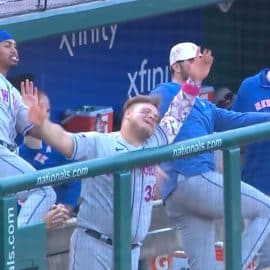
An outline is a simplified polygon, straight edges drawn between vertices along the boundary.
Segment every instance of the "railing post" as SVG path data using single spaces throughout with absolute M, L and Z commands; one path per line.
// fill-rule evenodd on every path
M 5 197 L 1 196 L 0 199 L 0 244 L 1 242 L 0 251 L 0 270 L 13 270 L 17 269 L 17 262 L 16 264 L 17 254 L 16 244 L 17 238 L 17 200 L 15 195 L 6 195 Z
M 237 270 L 241 269 L 241 260 L 242 256 L 241 241 L 241 196 L 240 198 L 241 189 L 240 178 L 241 180 L 240 163 L 240 151 L 239 147 L 224 150 L 223 153 L 224 162 L 223 160 L 224 168 L 224 200 L 225 222 L 225 270 Z
M 16 248 L 17 252 L 16 259 L 16 269 L 21 270 L 21 269 L 34 270 L 44 270 L 48 269 L 47 264 L 47 245 L 46 230 L 45 223 L 42 222 L 37 224 L 32 225 L 28 225 L 21 228 L 18 228 L 17 235 Z
M 115 172 L 114 175 L 114 232 L 113 243 L 114 257 L 114 270 L 131 270 L 131 176 L 129 172 Z

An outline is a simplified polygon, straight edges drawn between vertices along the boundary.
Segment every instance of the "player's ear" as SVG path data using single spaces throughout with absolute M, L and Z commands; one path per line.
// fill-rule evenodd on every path
M 173 70 L 175 72 L 179 73 L 181 68 L 179 63 L 175 63 L 171 65 L 171 70 Z
M 124 116 L 125 119 L 130 119 L 131 113 L 131 108 L 129 108 L 125 111 Z

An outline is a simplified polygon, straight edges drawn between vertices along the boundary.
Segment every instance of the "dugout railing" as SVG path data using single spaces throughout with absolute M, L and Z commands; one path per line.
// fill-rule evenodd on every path
M 270 126 L 268 122 L 247 127 L 214 134 L 192 139 L 166 146 L 120 154 L 117 158 L 113 157 L 79 162 L 40 171 L 30 174 L 21 176 L 2 178 L 0 182 L 0 258 L 0 270 L 35 269 L 46 270 L 46 230 L 43 223 L 22 228 L 17 228 L 17 202 L 15 193 L 23 190 L 68 182 L 80 178 L 110 173 L 114 174 L 114 228 L 118 228 L 114 232 L 114 269 L 121 270 L 131 269 L 131 251 L 130 247 L 131 237 L 131 183 L 129 169 L 157 163 L 167 160 L 180 158 L 218 149 L 223 149 L 224 165 L 224 192 L 225 214 L 225 270 L 241 270 L 241 223 L 240 192 L 240 150 L 239 145 L 265 139 L 270 136 Z

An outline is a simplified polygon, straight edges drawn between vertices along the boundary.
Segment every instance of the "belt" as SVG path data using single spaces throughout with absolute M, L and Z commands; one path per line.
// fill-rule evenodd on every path
M 106 243 L 107 244 L 112 246 L 113 242 L 111 238 L 110 238 L 106 235 L 94 230 L 90 229 L 86 229 L 85 232 L 85 233 L 94 238 L 102 241 Z M 131 244 L 131 249 L 134 249 L 140 246 L 140 244 L 138 243 L 134 244 Z
M 12 145 L 5 142 L 1 140 L 0 141 L 0 145 L 4 146 L 5 147 L 12 152 L 14 152 L 16 150 L 17 146 L 18 145 L 14 144 Z

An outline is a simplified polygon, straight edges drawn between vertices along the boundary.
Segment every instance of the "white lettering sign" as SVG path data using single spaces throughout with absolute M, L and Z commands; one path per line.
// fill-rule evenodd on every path
M 70 56 L 74 56 L 74 49 L 81 46 L 87 46 L 95 44 L 102 42 L 107 42 L 108 44 L 108 48 L 111 49 L 113 48 L 116 35 L 117 28 L 117 24 L 116 24 L 108 26 L 104 26 L 100 28 L 94 28 L 87 30 L 65 34 L 62 35 L 61 41 L 59 46 L 59 50 L 61 50 L 66 49 L 68 53 Z
M 160 67 L 147 68 L 148 60 L 149 59 L 143 59 L 141 63 L 139 71 L 129 72 L 127 74 L 129 81 L 128 96 L 132 96 L 149 92 L 157 86 L 157 84 L 163 83 L 168 81 L 170 72 L 169 70 L 169 66 L 162 67 L 158 66 Z
M 15 270 L 15 211 L 14 207 L 9 207 L 8 210 L 7 216 L 8 218 L 8 236 L 7 234 L 8 242 L 7 240 L 8 246 L 8 257 L 6 265 L 7 265 L 9 270 Z

